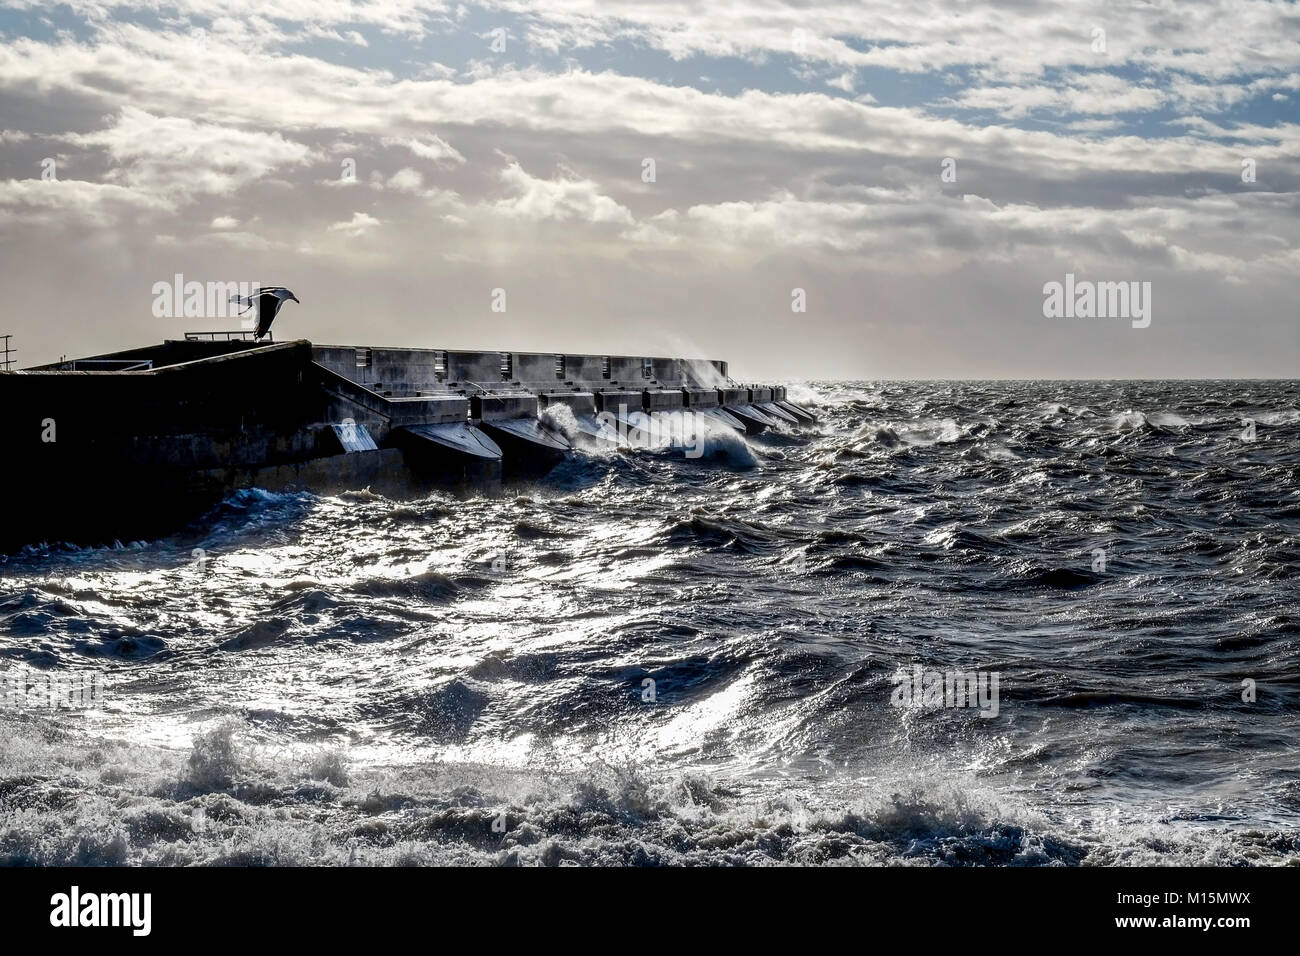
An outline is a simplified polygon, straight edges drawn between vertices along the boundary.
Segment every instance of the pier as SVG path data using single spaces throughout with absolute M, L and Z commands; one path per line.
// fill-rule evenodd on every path
M 389 495 L 414 496 L 440 486 L 479 486 L 516 476 L 539 476 L 591 442 L 620 441 L 616 421 L 645 430 L 671 416 L 699 416 L 742 433 L 813 424 L 813 414 L 787 401 L 781 385 L 741 385 L 730 378 L 726 361 L 660 357 L 318 345 L 306 340 L 259 344 L 243 334 L 199 333 L 151 346 L 79 358 L 23 370 L 0 372 L 0 400 L 6 410 L 0 434 L 21 467 L 4 469 L 9 499 L 30 506 L 5 532 L 4 546 L 42 541 L 100 541 L 144 537 L 171 529 L 240 488 L 331 493 L 368 487 Z

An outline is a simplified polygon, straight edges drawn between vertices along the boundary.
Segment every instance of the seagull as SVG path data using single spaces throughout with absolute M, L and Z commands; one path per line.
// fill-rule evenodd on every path
M 256 295 L 250 296 L 233 295 L 229 301 L 246 306 L 244 311 L 257 306 L 257 320 L 255 332 L 255 340 L 259 340 L 268 333 L 271 325 L 284 301 L 291 300 L 300 303 L 296 296 L 286 287 L 261 287 Z

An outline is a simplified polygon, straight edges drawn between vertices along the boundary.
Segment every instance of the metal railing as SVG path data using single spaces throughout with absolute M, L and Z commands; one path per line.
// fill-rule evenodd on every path
M 256 341 L 254 330 L 239 330 L 219 331 L 207 331 L 185 332 L 185 341 Z M 269 340 L 274 341 L 269 330 L 267 336 Z
M 12 369 L 13 360 L 12 355 L 16 354 L 16 350 L 10 347 L 11 334 L 0 335 L 0 340 L 3 340 L 3 348 L 0 352 L 4 357 L 0 361 L 0 366 L 2 366 L 3 370 L 8 371 Z
M 149 359 L 83 359 L 65 362 L 60 366 L 60 370 L 71 371 L 126 371 L 149 370 L 153 369 L 153 361 Z M 101 368 L 97 366 L 108 366 L 108 368 Z

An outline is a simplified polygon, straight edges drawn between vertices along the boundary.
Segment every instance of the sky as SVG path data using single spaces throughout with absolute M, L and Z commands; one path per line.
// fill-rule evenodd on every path
M 0 334 L 12 333 L 19 366 L 178 338 L 187 330 L 239 328 L 237 318 L 158 314 L 159 282 L 284 284 L 298 296 L 276 318 L 276 338 L 380 346 L 666 355 L 726 359 L 738 380 L 846 379 L 1298 377 L 1300 362 L 1300 9 L 1295 2 L 1052 2 L 568 0 L 441 3 L 428 0 L 76 0 L 71 3 L 0 1 Z M 1116 283 L 1139 294 L 1120 315 L 1046 314 L 1049 285 Z

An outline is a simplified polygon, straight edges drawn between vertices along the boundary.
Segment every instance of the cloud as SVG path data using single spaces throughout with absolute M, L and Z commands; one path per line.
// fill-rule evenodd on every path
M 629 210 L 609 197 L 601 194 L 596 182 L 578 177 L 572 170 L 562 169 L 558 178 L 548 180 L 532 177 L 516 162 L 509 162 L 501 174 L 501 180 L 515 194 L 492 204 L 495 211 L 508 217 L 535 221 L 552 220 L 564 221 L 573 219 L 592 224 L 632 224 L 632 216 Z
M 1016 119 L 1038 111 L 1050 111 L 1057 114 L 1104 115 L 1150 111 L 1158 108 L 1168 101 L 1170 94 L 1154 87 L 1144 86 L 1108 73 L 1088 73 L 1077 76 L 1061 86 L 1033 85 L 1008 85 L 967 89 L 958 96 L 943 102 L 966 109 L 992 110 L 1009 119 Z
M 36 179 L 0 180 L 0 222 L 34 225 L 43 224 L 60 228 L 71 225 L 107 226 L 125 215 L 163 211 L 171 208 L 170 204 L 156 197 L 114 184 L 61 179 L 52 181 Z
M 853 94 L 855 90 L 855 74 L 851 71 L 847 71 L 833 79 L 826 81 L 826 85 L 835 88 L 839 89 L 848 94 Z
M 423 176 L 416 170 L 408 167 L 400 170 L 392 175 L 387 182 L 387 188 L 393 189 L 400 192 L 417 193 L 421 191 L 423 183 Z
M 385 146 L 400 146 L 407 149 L 416 156 L 431 161 L 437 165 L 444 167 L 465 164 L 465 159 L 459 152 L 443 139 L 433 134 L 424 138 L 410 137 L 386 137 L 381 140 Z
M 1174 15 L 1160 7 L 1067 8 L 1037 0 L 1010 7 L 879 2 L 705 4 L 686 0 L 553 0 L 544 5 L 503 0 L 453 6 L 432 1 L 242 0 L 176 0 L 160 22 L 150 0 L 72 0 L 76 32 L 11 31 L 0 55 L 6 129 L 0 133 L 0 286 L 23 316 L 27 286 L 70 272 L 88 277 L 85 310 L 123 301 L 110 292 L 195 268 L 237 274 L 255 267 L 313 294 L 313 335 L 350 332 L 357 287 L 383 297 L 373 332 L 389 341 L 428 342 L 427 301 L 436 296 L 450 314 L 474 315 L 480 290 L 509 284 L 512 310 L 494 328 L 513 348 L 636 349 L 654 335 L 700 335 L 701 346 L 738 362 L 888 363 L 889 374 L 988 373 L 1005 368 L 984 343 L 1011 336 L 1051 371 L 1088 375 L 1132 369 L 1134 343 L 1056 339 L 1020 317 L 1041 318 L 1041 284 L 1064 273 L 1160 280 L 1160 300 L 1182 310 L 1152 331 L 1148 373 L 1210 369 L 1228 353 L 1258 373 L 1298 358 L 1290 307 L 1300 239 L 1300 126 L 1277 105 L 1300 87 L 1300 49 L 1286 37 L 1293 16 L 1283 4 L 1191 2 Z M 793 337 L 751 335 L 753 320 L 780 331 L 796 284 L 816 303 Z M 87 335 L 115 347 L 125 328 L 155 334 L 125 307 Z M 498 23 L 511 34 L 506 52 L 492 54 L 478 34 Z M 39 181 L 39 159 L 52 152 L 66 181 Z M 57 355 L 60 329 L 19 329 Z M 1091 29 L 1105 23 L 1106 53 L 1091 50 Z M 942 158 L 955 158 L 956 181 L 940 180 Z M 1242 158 L 1256 162 L 1257 181 L 1242 181 Z M 641 178 L 645 158 L 656 160 L 655 181 Z M 356 180 L 342 179 L 343 160 L 356 162 Z M 463 334 L 452 322 L 438 336 Z
M 173 203 L 186 202 L 196 194 L 228 194 L 279 169 L 304 163 L 310 154 L 308 148 L 273 131 L 240 129 L 171 116 L 158 116 L 132 106 L 124 106 L 108 126 L 91 133 L 69 133 L 61 137 L 64 142 L 81 147 L 104 149 L 114 164 L 104 178 L 138 192 L 166 198 Z
M 379 220 L 363 212 L 356 211 L 350 220 L 332 223 L 328 227 L 329 232 L 338 232 L 353 237 L 361 237 L 380 225 Z

